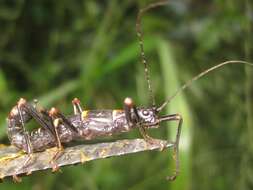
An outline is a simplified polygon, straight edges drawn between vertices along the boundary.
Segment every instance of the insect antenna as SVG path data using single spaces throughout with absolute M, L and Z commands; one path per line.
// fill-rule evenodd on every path
M 165 1 L 161 1 L 150 4 L 147 6 L 139 10 L 136 21 L 136 30 L 139 43 L 139 45 L 141 53 L 141 60 L 144 66 L 145 76 L 148 85 L 149 97 L 151 103 L 152 101 L 152 106 L 155 106 L 155 100 L 152 88 L 152 85 L 150 79 L 150 73 L 148 67 L 148 65 L 144 50 L 143 37 L 143 32 L 141 28 L 141 19 L 144 13 L 149 10 L 155 8 L 159 6 L 162 6 L 169 3 L 168 2 L 167 0 Z
M 210 72 L 215 70 L 226 65 L 231 64 L 244 64 L 249 66 L 253 66 L 253 63 L 248 62 L 244 61 L 236 60 L 229 60 L 231 61 L 226 61 L 216 65 L 210 68 L 203 71 L 191 79 L 189 80 L 185 83 L 171 96 L 159 107 L 156 110 L 159 112 L 174 98 L 181 92 L 185 89 L 191 86 L 193 82 L 194 82 L 204 76 Z

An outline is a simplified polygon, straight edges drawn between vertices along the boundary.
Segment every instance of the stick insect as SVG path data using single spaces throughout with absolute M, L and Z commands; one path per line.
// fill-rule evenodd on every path
M 7 121 L 8 125 L 7 132 L 11 144 L 27 153 L 27 158 L 20 168 L 25 167 L 31 162 L 33 152 L 43 151 L 51 147 L 58 147 L 51 161 L 54 172 L 59 168 L 56 162 L 61 155 L 63 148 L 62 143 L 67 143 L 76 140 L 90 140 L 99 138 L 105 136 L 109 136 L 120 133 L 127 132 L 133 129 L 138 129 L 145 140 L 150 143 L 158 143 L 162 150 L 166 145 L 160 140 L 152 138 L 148 135 L 147 130 L 151 128 L 158 128 L 162 122 L 176 121 L 178 122 L 176 138 L 173 142 L 173 153 L 175 161 L 175 170 L 173 175 L 167 177 L 168 180 L 174 180 L 178 176 L 180 171 L 179 156 L 179 143 L 183 118 L 179 113 L 163 115 L 160 114 L 173 98 L 179 93 L 191 85 L 195 81 L 212 71 L 229 64 L 244 64 L 253 66 L 253 64 L 243 61 L 226 61 L 210 68 L 200 73 L 187 82 L 180 88 L 175 93 L 159 106 L 155 105 L 155 99 L 153 94 L 148 65 L 144 50 L 143 37 L 143 33 L 141 27 L 141 20 L 144 13 L 151 9 L 167 4 L 167 1 L 159 1 L 141 9 L 138 13 L 136 23 L 136 29 L 139 42 L 141 60 L 145 69 L 145 77 L 147 82 L 149 95 L 152 105 L 148 107 L 137 107 L 132 99 L 128 97 L 124 99 L 123 109 L 119 110 L 83 110 L 79 99 L 75 98 L 72 102 L 74 114 L 66 117 L 57 108 L 51 108 L 50 110 L 40 109 L 26 101 L 23 97 L 20 99 L 10 112 Z M 28 122 L 33 118 L 41 127 L 31 132 L 27 131 L 24 124 Z

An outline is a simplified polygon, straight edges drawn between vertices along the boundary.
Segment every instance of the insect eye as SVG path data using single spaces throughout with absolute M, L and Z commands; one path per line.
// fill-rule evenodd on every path
M 144 116 L 148 116 L 149 115 L 149 111 L 145 110 L 143 110 L 142 113 Z

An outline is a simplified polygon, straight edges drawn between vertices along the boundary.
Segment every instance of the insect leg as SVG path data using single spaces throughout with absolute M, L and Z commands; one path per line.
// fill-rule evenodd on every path
M 148 134 L 145 128 L 141 125 L 139 125 L 138 130 L 139 128 L 140 133 L 144 139 L 146 141 L 150 143 L 154 143 L 156 139 L 155 139 L 148 135 Z
M 23 116 L 22 114 L 21 107 L 25 105 L 26 104 L 26 100 L 22 98 L 18 101 L 17 106 L 17 110 L 21 121 L 21 125 L 24 133 L 25 142 L 27 147 L 26 148 L 27 154 L 28 152 L 27 158 L 21 166 L 16 169 L 16 173 L 17 172 L 21 169 L 27 167 L 27 166 L 31 161 L 33 157 L 32 156 L 33 151 L 32 146 L 30 139 L 29 132 L 25 129 Z M 20 179 L 17 175 L 13 175 L 13 180 L 16 182 L 21 182 L 21 177 Z
M 59 168 L 57 164 L 56 165 L 56 161 L 62 154 L 64 149 L 61 143 L 61 141 L 58 128 L 62 124 L 67 128 L 75 132 L 79 132 L 77 130 L 68 120 L 60 111 L 55 108 L 51 108 L 50 112 L 49 110 L 49 115 L 51 119 L 51 123 L 53 124 L 54 130 L 56 137 L 56 141 L 57 149 L 56 153 L 53 157 L 51 161 L 51 162 L 53 165 L 53 171 L 57 171 Z
M 49 111 L 49 115 L 53 117 L 54 118 L 60 118 L 63 124 L 70 129 L 75 132 L 79 132 L 78 131 L 71 123 L 60 111 L 55 108 L 53 108 Z
M 80 114 L 81 115 L 83 110 L 82 110 L 81 106 L 80 101 L 78 98 L 74 98 L 72 101 L 73 108 L 74 110 L 74 114 L 76 115 Z
M 81 125 L 83 125 L 83 116 L 82 118 L 83 109 L 82 111 L 80 100 L 78 98 L 74 98 L 72 101 L 73 109 L 74 109 L 74 113 L 75 115 L 79 115 L 80 119 Z M 76 129 L 75 131 L 77 132 Z
M 178 121 L 177 133 L 176 134 L 176 139 L 174 143 L 174 147 L 173 152 L 174 150 L 173 157 L 174 158 L 176 163 L 176 167 L 174 175 L 170 176 L 167 177 L 168 180 L 175 180 L 177 176 L 178 176 L 180 171 L 179 154 L 179 143 L 181 131 L 182 123 L 183 123 L 183 119 L 181 115 L 179 114 L 173 114 L 165 116 L 160 119 L 162 121 Z
M 56 134 L 53 127 L 53 124 L 50 119 L 51 119 L 47 112 L 45 110 L 37 111 L 36 106 L 33 106 L 26 101 L 25 99 L 21 98 L 18 102 L 16 108 L 17 108 L 18 116 L 20 119 L 20 121 L 25 141 L 25 144 L 23 149 L 28 153 L 27 158 L 21 166 L 17 168 L 17 172 L 23 168 L 27 167 L 29 164 L 33 159 L 33 153 L 34 151 L 32 145 L 30 133 L 26 130 L 24 124 L 28 121 L 26 117 L 30 116 L 38 122 L 38 124 L 46 130 L 52 135 L 52 137 L 57 139 Z M 13 180 L 17 182 L 20 182 L 21 180 L 17 175 L 13 175 Z M 29 173 L 28 171 L 27 176 Z
M 51 108 L 51 110 L 49 112 L 49 116 L 51 117 L 51 121 L 54 127 L 54 131 L 56 135 L 56 141 L 57 147 L 56 145 L 57 149 L 56 152 L 50 162 L 52 165 L 52 171 L 54 172 L 58 170 L 59 170 L 59 166 L 57 165 L 56 160 L 61 156 L 64 149 L 61 143 L 60 138 L 58 131 L 58 128 L 61 123 L 63 123 L 63 122 L 62 118 L 58 117 L 59 113 L 59 111 L 55 108 Z
M 158 149 L 161 151 L 163 151 L 166 147 L 169 142 L 167 140 L 165 144 L 163 140 L 154 138 L 148 135 L 148 134 L 145 127 L 140 124 L 138 124 L 138 128 L 140 133 L 146 142 L 150 143 L 151 144 L 155 144 L 159 145 L 160 148 Z
M 34 106 L 33 106 L 28 103 L 27 103 L 23 105 L 23 109 L 32 116 L 33 120 L 34 118 L 36 122 L 42 127 L 46 130 L 54 137 L 55 137 L 55 134 L 52 124 L 49 119 L 47 112 L 44 110 L 37 111 Z

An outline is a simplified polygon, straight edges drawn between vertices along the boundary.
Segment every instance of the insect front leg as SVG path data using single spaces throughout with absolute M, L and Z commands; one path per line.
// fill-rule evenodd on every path
M 172 115 L 163 116 L 165 117 L 161 118 L 161 121 L 178 121 L 178 125 L 177 130 L 175 142 L 172 144 L 174 144 L 173 155 L 174 160 L 175 158 L 176 166 L 174 175 L 170 176 L 167 177 L 168 180 L 175 180 L 176 178 L 179 174 L 180 170 L 179 153 L 179 143 L 181 131 L 182 123 L 183 123 L 183 119 L 181 115 L 179 114 L 170 114 Z

